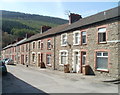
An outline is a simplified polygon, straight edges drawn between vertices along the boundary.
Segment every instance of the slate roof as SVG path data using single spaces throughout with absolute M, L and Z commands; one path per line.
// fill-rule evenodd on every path
M 18 45 L 19 44 L 24 43 L 22 42 L 26 41 L 26 38 L 23 39 L 13 44 L 11 44 L 3 48 L 4 51 L 5 49 L 13 47 Z
M 19 44 L 21 44 L 36 40 L 44 37 L 49 36 L 63 32 L 67 32 L 71 30 L 79 28 L 84 26 L 91 25 L 95 23 L 101 22 L 102 21 L 109 20 L 113 18 L 120 17 L 120 9 L 119 11 L 120 7 L 120 6 L 118 7 L 117 7 L 104 11 L 88 17 L 84 18 L 81 19 L 74 23 L 73 22 L 70 26 L 67 22 L 67 24 L 60 25 L 56 27 L 50 29 L 42 34 L 39 33 L 33 36 L 32 36 L 22 43 Z
M 67 24 L 60 25 L 56 27 L 52 28 L 41 34 L 42 33 L 39 33 L 35 35 L 32 36 L 22 43 L 21 43 L 18 45 L 25 43 L 36 40 L 42 38 L 46 36 L 49 36 L 54 34 L 58 32 L 58 33 L 62 31 L 60 30 L 62 30 L 69 26 L 68 22 Z
M 90 17 L 83 18 L 76 22 L 71 25 L 62 31 L 60 32 L 67 31 L 68 31 L 72 29 L 79 28 L 83 26 L 85 26 L 99 22 L 111 19 L 111 18 L 120 17 L 120 6 L 118 7 L 117 7 L 101 12 L 94 15 L 88 16 Z

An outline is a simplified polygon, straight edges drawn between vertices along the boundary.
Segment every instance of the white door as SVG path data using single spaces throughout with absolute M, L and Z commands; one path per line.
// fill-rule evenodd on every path
M 73 68 L 73 72 L 74 72 L 78 73 L 80 70 L 80 66 L 79 57 L 79 53 L 78 52 L 74 52 L 74 61 Z

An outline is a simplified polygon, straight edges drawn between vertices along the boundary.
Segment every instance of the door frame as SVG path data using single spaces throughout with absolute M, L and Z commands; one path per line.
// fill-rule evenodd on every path
M 78 73 L 81 71 L 80 70 L 80 50 L 76 49 L 77 50 L 73 50 L 73 64 L 72 69 L 73 67 L 73 72 Z M 77 72 L 77 68 L 76 70 L 77 66 L 75 62 L 75 52 L 78 52 L 78 60 L 79 64 L 78 62 L 79 68 L 78 72 Z M 74 70 L 75 70 L 75 71 L 74 72 Z
M 39 67 L 41 60 L 41 53 L 39 51 L 37 54 L 37 66 Z
M 83 67 L 82 62 L 82 58 L 83 52 L 86 52 L 86 63 L 84 64 L 87 64 L 87 50 L 81 50 L 80 57 L 80 63 L 81 67 L 80 65 L 81 69 L 80 71 L 82 74 L 82 65 Z

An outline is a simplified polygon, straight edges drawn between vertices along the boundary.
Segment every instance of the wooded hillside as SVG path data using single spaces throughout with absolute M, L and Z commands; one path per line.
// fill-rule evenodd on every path
M 28 14 L 17 12 L 6 11 L 0 10 L 0 14 L 2 11 L 2 19 L 0 19 L 1 22 L 2 20 L 2 32 L 3 30 L 2 34 L 3 32 L 2 36 L 3 34 L 2 41 L 3 39 L 2 46 L 4 47 L 9 44 L 19 39 L 19 38 L 23 38 L 26 37 L 26 34 L 31 35 L 33 35 L 40 32 L 40 30 L 41 26 L 46 25 L 53 27 L 54 27 L 61 24 L 67 23 L 69 21 L 59 18 L 52 17 L 39 15 L 32 14 Z

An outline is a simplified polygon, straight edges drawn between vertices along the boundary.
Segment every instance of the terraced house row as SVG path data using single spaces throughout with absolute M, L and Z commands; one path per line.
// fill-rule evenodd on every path
M 57 26 L 58 27 L 51 28 L 47 26 L 43 26 L 41 29 L 41 33 L 39 33 L 29 38 L 26 38 L 20 41 L 3 48 L 2 53 L 2 57 L 4 58 L 9 57 L 13 59 L 17 64 L 24 64 L 28 66 L 33 66 L 40 67 L 42 62 L 46 68 L 46 69 L 50 69 L 64 71 L 65 67 L 64 65 L 68 66 L 71 73 L 83 73 L 83 69 L 84 67 L 89 65 L 89 74 L 92 74 L 104 76 L 118 77 L 119 75 L 118 70 L 119 72 L 120 54 L 120 47 L 119 49 L 120 41 L 120 36 L 119 38 L 120 32 L 119 28 L 120 20 L 119 7 L 117 7 L 96 14 L 82 19 L 81 15 L 71 13 L 69 17 L 69 23 Z

